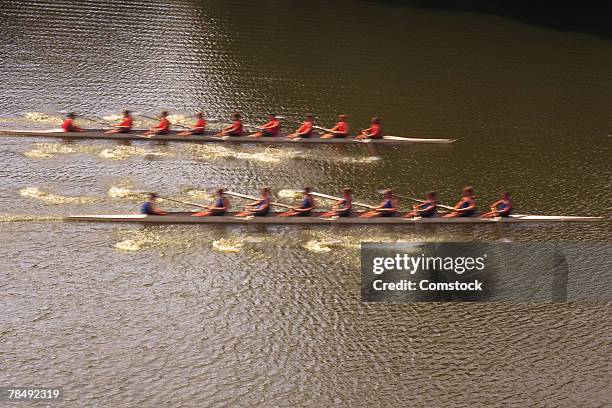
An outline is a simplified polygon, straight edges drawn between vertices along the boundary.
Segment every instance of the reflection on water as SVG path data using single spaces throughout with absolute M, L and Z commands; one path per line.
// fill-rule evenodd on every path
M 420 196 L 435 189 L 444 203 L 454 203 L 464 185 L 475 185 L 481 209 L 509 189 L 520 213 L 586 215 L 608 215 L 611 146 L 609 102 L 612 97 L 612 44 L 599 38 L 524 25 L 492 16 L 423 9 L 349 0 L 300 2 L 154 1 L 7 1 L 0 16 L 1 128 L 55 129 L 68 109 L 114 122 L 124 107 L 151 117 L 166 108 L 176 124 L 191 125 L 193 112 L 203 110 L 216 129 L 236 110 L 244 114 L 246 123 L 260 123 L 268 112 L 283 114 L 284 129 L 294 129 L 309 111 L 326 127 L 341 113 L 347 113 L 354 133 L 368 125 L 371 116 L 380 115 L 390 135 L 459 138 L 450 146 L 390 146 L 373 151 L 367 146 L 279 146 L 134 142 L 126 145 L 94 140 L 75 143 L 0 136 L 0 236 L 2 243 L 0 262 L 0 347 L 3 357 L 0 384 L 62 384 L 67 396 L 58 406 L 152 407 L 157 406 L 401 406 L 408 400 L 415 406 L 605 406 L 609 399 L 607 338 L 612 323 L 605 304 L 368 305 L 359 303 L 359 243 L 365 241 L 602 241 L 612 234 L 611 220 L 596 224 L 366 227 L 348 228 L 261 226 L 152 226 L 59 222 L 64 214 L 135 213 L 149 190 L 170 198 L 208 205 L 217 186 L 256 196 L 263 185 L 270 185 L 278 201 L 296 203 L 304 185 L 335 196 L 348 185 L 360 201 L 379 203 L 378 189 L 392 185 L 398 193 Z M 193 208 L 160 198 L 161 208 L 188 210 Z M 137 116 L 136 127 L 149 127 L 153 121 Z M 237 209 L 246 201 L 231 199 Z M 593 282 L 607 277 L 594 273 Z M 399 202 L 406 211 L 413 203 Z M 81 126 L 95 126 L 81 118 Z

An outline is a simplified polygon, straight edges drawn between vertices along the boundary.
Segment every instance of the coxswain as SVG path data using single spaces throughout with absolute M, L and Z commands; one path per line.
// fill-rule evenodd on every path
M 476 206 L 477 204 L 474 196 L 474 192 L 473 188 L 468 186 L 463 189 L 461 198 L 455 205 L 453 211 L 449 213 L 442 216 L 446 218 L 463 217 L 469 217 L 475 214 Z
M 314 120 L 314 116 L 310 114 L 306 116 L 306 119 L 297 130 L 293 133 L 286 136 L 291 139 L 303 138 L 307 138 L 311 136 L 313 132 Z
M 510 192 L 504 192 L 501 197 L 502 198 L 491 204 L 490 208 L 490 212 L 485 213 L 480 216 L 483 218 L 487 218 L 508 217 L 512 210 L 513 205 L 511 199 Z
M 198 216 L 196 217 L 207 216 L 220 216 L 225 215 L 229 208 L 229 201 L 227 197 L 224 193 L 224 188 L 220 188 L 216 190 L 216 198 L 214 204 L 203 211 L 193 213 L 192 216 Z
M 259 216 L 263 216 L 267 215 L 270 209 L 270 187 L 263 187 L 261 191 L 260 199 L 251 203 L 247 204 L 245 210 L 235 215 L 242 217 Z
M 392 189 L 386 189 L 383 194 L 384 194 L 384 198 L 380 205 L 369 211 L 359 216 L 363 218 L 382 217 L 390 217 L 394 215 L 397 211 L 397 201 L 394 196 Z
M 316 208 L 316 204 L 313 196 L 309 187 L 305 187 L 303 190 L 303 197 L 301 205 L 298 207 L 294 208 L 290 211 L 279 214 L 279 216 L 283 217 L 298 216 L 307 216 Z
M 133 124 L 133 119 L 129 110 L 124 110 L 122 113 L 123 118 L 121 122 L 112 125 L 114 129 L 109 130 L 104 133 L 108 134 L 123 133 L 128 133 L 131 131 Z
M 371 120 L 371 126 L 366 129 L 362 129 L 361 134 L 355 138 L 361 140 L 366 139 L 378 139 L 383 138 L 383 130 L 380 122 L 380 118 L 374 116 Z
M 405 218 L 424 217 L 430 217 L 434 216 L 437 210 L 437 196 L 436 192 L 431 192 L 427 194 L 426 200 L 420 203 L 413 206 L 413 210 L 404 215 Z
M 168 213 L 164 211 L 157 209 L 155 205 L 156 200 L 159 196 L 155 193 L 150 193 L 146 201 L 141 205 L 140 209 L 140 213 L 146 215 L 167 215 Z
M 256 127 L 259 131 L 248 136 L 253 138 L 265 136 L 268 137 L 274 137 L 278 135 L 280 131 L 281 127 L 280 121 L 275 114 L 269 114 L 268 118 L 268 122 L 261 126 Z
M 178 133 L 179 136 L 202 135 L 204 134 L 206 126 L 206 121 L 205 121 L 203 112 L 197 112 L 195 115 L 196 120 L 194 126 L 190 130 L 186 130 Z
M 229 126 L 221 130 L 217 135 L 220 136 L 243 136 L 243 126 L 241 121 L 241 117 L 239 113 L 234 113 L 232 116 L 233 123 Z
M 343 188 L 342 191 L 343 195 L 341 199 L 334 204 L 333 205 L 331 211 L 325 213 L 320 216 L 322 217 L 328 218 L 335 217 L 339 217 L 348 216 L 350 213 L 352 205 L 352 190 L 349 188 Z
M 85 130 L 81 128 L 74 123 L 76 116 L 75 112 L 71 112 L 67 113 L 66 117 L 61 126 L 62 130 L 65 132 L 84 132 Z
M 347 115 L 339 115 L 337 124 L 332 128 L 326 130 L 329 132 L 321 136 L 322 139 L 337 138 L 343 138 L 349 136 L 349 127 L 347 121 Z
M 170 123 L 168 119 L 168 111 L 162 111 L 159 116 L 160 120 L 158 124 L 152 127 L 146 132 L 144 134 L 145 136 L 161 134 L 168 134 L 170 130 Z

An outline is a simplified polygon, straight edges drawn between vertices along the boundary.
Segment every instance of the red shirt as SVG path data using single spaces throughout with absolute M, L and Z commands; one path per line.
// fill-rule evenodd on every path
M 312 131 L 313 127 L 313 122 L 309 121 L 305 121 L 299 128 L 297 131 L 297 133 L 309 135 Z
M 133 124 L 133 120 L 132 117 L 126 117 L 117 126 L 123 129 L 127 129 L 127 130 L 131 129 Z
M 159 133 L 168 133 L 170 129 L 170 123 L 168 119 L 166 118 L 161 118 L 160 122 L 159 123 L 155 128 L 157 129 Z
M 382 138 L 383 136 L 383 132 L 382 128 L 380 124 L 374 123 L 375 124 L 371 124 L 369 135 L 370 137 L 375 138 Z
M 206 125 L 206 121 L 202 118 L 197 118 L 194 126 L 192 129 L 194 132 L 201 133 L 204 131 Z
M 338 122 L 334 128 L 331 130 L 335 130 L 333 131 L 344 134 L 348 134 L 349 128 L 347 123 L 343 121 L 339 122 Z
M 233 122 L 232 126 L 234 129 L 231 133 L 234 135 L 239 136 L 243 134 L 243 128 L 242 124 L 240 120 Z
M 64 132 L 68 132 L 79 131 L 80 129 L 79 127 L 74 124 L 74 120 L 71 118 L 66 118 L 62 124 L 61 127 L 62 128 Z
M 264 131 L 273 135 L 274 136 L 278 135 L 279 132 L 281 127 L 280 121 L 278 119 L 274 119 L 265 124 L 263 127 L 266 128 Z

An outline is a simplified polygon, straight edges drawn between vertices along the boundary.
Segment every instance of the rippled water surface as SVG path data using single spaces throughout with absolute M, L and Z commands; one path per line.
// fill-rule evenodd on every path
M 174 122 L 188 124 L 193 111 L 203 109 L 207 116 L 224 119 L 237 110 L 251 123 L 262 121 L 268 112 L 281 113 L 287 128 L 294 128 L 305 113 L 314 112 L 320 124 L 331 124 L 338 113 L 348 113 L 353 130 L 366 126 L 371 115 L 381 115 L 388 133 L 403 136 L 452 137 L 460 140 L 448 146 L 283 146 L 86 141 L 0 137 L 0 292 L 0 385 L 63 385 L 65 407 L 250 406 L 604 406 L 610 403 L 609 343 L 612 326 L 608 304 L 446 304 L 368 305 L 360 303 L 359 244 L 363 241 L 608 241 L 610 236 L 612 125 L 609 107 L 612 96 L 612 43 L 607 39 L 574 32 L 560 32 L 487 15 L 411 8 L 372 1 L 94 1 L 4 1 L 0 13 L 0 129 L 50 129 L 58 126 L 65 109 L 113 119 L 125 107 L 149 115 L 168 108 Z M 271 185 L 279 202 L 291 203 L 304 184 L 330 194 L 349 184 L 361 201 L 378 202 L 377 188 L 393 186 L 401 193 L 420 195 L 435 188 L 443 202 L 452 203 L 464 185 L 475 185 L 481 203 L 493 201 L 502 190 L 512 191 L 519 213 L 605 216 L 600 224 L 375 228 L 166 226 L 71 223 L 60 221 L 65 214 L 134 213 L 147 191 L 155 190 L 175 199 L 207 203 L 217 185 L 252 194 L 262 185 Z M 167 201 L 159 202 L 164 208 L 189 209 Z M 152 122 L 139 118 L 138 127 Z

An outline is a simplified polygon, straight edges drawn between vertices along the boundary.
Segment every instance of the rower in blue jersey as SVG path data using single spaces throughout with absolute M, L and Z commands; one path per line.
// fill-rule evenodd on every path
M 427 194 L 426 200 L 418 204 L 413 206 L 413 211 L 409 212 L 404 216 L 405 218 L 424 217 L 430 217 L 434 216 L 437 210 L 437 196 L 436 192 L 431 192 Z
M 155 203 L 158 196 L 156 193 L 150 193 L 148 196 L 146 201 L 141 205 L 140 209 L 140 213 L 146 215 L 167 215 L 167 212 L 160 210 L 155 207 Z
M 343 194 L 342 199 L 339 200 L 333 205 L 331 210 L 321 215 L 321 217 L 327 218 L 349 216 L 352 206 L 352 190 L 349 188 L 343 188 L 342 191 Z
M 364 218 L 381 217 L 390 217 L 394 215 L 397 211 L 397 201 L 394 196 L 392 189 L 386 189 L 383 194 L 384 194 L 384 198 L 380 205 L 376 207 L 372 210 L 364 213 L 360 217 Z
M 316 203 L 312 194 L 310 187 L 305 187 L 303 190 L 303 196 L 302 201 L 300 206 L 294 208 L 290 211 L 279 214 L 279 216 L 283 217 L 298 216 L 308 216 L 316 207 Z
M 235 215 L 241 217 L 260 216 L 264 216 L 268 214 L 270 207 L 271 202 L 270 197 L 270 187 L 265 187 L 261 189 L 260 200 L 252 202 L 246 205 L 246 207 L 244 211 Z
M 474 195 L 474 191 L 472 187 L 468 186 L 463 189 L 461 198 L 455 205 L 453 211 L 449 213 L 442 216 L 446 218 L 465 217 L 470 217 L 474 215 L 476 211 L 477 204 Z
M 216 196 L 214 204 L 204 211 L 193 213 L 192 216 L 199 216 L 197 217 L 206 216 L 220 216 L 225 215 L 229 207 L 229 199 L 225 196 L 223 188 L 216 189 Z
M 509 192 L 503 192 L 501 199 L 491 204 L 490 208 L 490 212 L 485 213 L 480 216 L 483 218 L 487 218 L 508 217 L 511 213 L 513 206 Z

